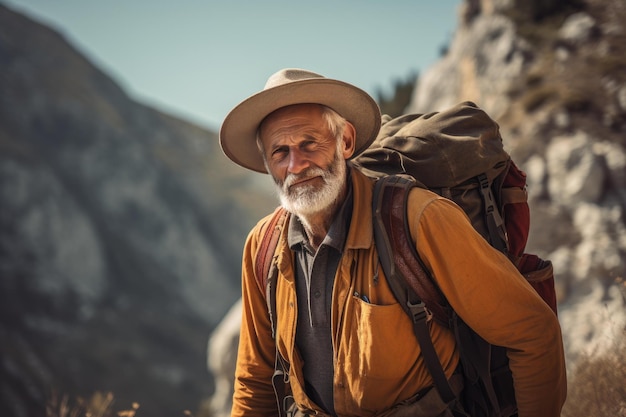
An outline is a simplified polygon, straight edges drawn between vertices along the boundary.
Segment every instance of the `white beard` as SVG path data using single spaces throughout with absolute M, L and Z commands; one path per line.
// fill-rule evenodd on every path
M 320 168 L 311 168 L 297 175 L 293 174 L 289 174 L 282 183 L 274 178 L 277 191 L 281 204 L 288 211 L 300 217 L 316 214 L 321 212 L 331 207 L 335 202 L 339 196 L 345 184 L 346 178 L 346 164 L 341 153 L 341 149 L 338 145 L 338 149 L 333 160 L 327 170 Z M 320 186 L 312 185 L 298 185 L 292 188 L 291 187 L 295 182 L 314 177 L 319 177 L 323 180 L 324 184 Z

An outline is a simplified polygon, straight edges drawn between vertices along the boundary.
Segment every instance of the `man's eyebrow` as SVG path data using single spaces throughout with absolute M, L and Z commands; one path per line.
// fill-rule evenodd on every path
M 297 135 L 310 139 L 315 139 L 323 137 L 331 133 L 321 131 L 317 128 L 313 127 L 305 127 L 302 125 L 295 125 L 297 126 L 282 127 L 272 132 L 272 136 L 281 135 L 288 134 L 286 135 L 292 136 L 294 132 L 292 131 L 297 130 Z

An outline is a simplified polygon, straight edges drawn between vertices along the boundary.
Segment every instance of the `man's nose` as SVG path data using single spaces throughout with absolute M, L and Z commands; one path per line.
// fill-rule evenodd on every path
M 292 149 L 289 154 L 289 162 L 288 169 L 289 173 L 298 174 L 305 170 L 310 166 L 310 162 L 300 150 L 296 149 Z

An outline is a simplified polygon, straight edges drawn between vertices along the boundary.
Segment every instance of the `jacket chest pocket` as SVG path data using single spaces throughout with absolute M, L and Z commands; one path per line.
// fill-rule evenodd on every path
M 403 379 L 415 364 L 420 352 L 414 337 L 411 323 L 407 315 L 398 303 L 383 305 L 372 304 L 359 299 L 354 299 L 355 309 L 353 317 L 353 336 L 351 340 L 351 344 L 348 348 L 352 355 L 358 359 L 357 367 L 361 376 L 378 380 L 395 379 Z

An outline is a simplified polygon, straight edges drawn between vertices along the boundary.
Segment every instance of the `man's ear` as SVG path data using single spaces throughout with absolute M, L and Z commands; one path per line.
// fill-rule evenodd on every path
M 346 121 L 342 137 L 344 145 L 343 148 L 343 155 L 346 160 L 350 158 L 354 154 L 356 141 L 356 131 L 354 127 L 351 123 Z

